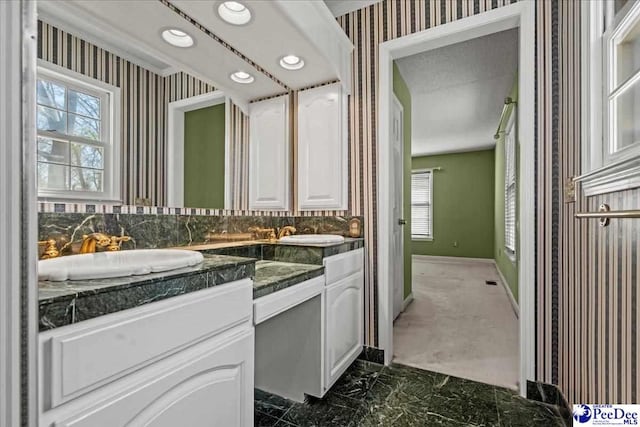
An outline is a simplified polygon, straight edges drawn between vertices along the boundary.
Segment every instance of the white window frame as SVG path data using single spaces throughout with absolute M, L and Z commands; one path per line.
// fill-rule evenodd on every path
M 426 169 L 417 169 L 411 171 L 411 175 L 422 173 L 429 173 L 429 195 L 428 208 L 430 220 L 429 234 L 425 235 L 413 235 L 413 220 L 411 222 L 411 239 L 414 241 L 433 241 L 434 230 L 433 203 L 433 168 L 428 168 Z M 411 203 L 411 217 L 413 218 L 413 209 L 414 203 L 412 198 Z M 413 188 L 411 188 L 411 192 L 413 192 Z
M 634 144 L 614 152 L 614 140 L 611 136 L 616 130 L 609 125 L 615 118 L 609 111 L 608 97 L 613 75 L 610 71 L 614 66 L 610 48 L 616 37 L 623 33 L 627 27 L 640 18 L 640 2 L 631 1 L 621 9 L 620 14 L 605 33 L 605 8 L 609 2 L 602 0 L 584 2 L 582 9 L 582 65 L 582 127 L 581 134 L 583 147 L 582 154 L 582 175 L 573 179 L 581 182 L 584 194 L 589 196 L 640 187 L 640 144 Z
M 505 205 L 504 218 L 505 252 L 512 261 L 515 260 L 517 243 L 517 201 L 518 197 L 517 180 L 517 135 L 514 131 L 515 127 L 516 108 L 515 105 L 505 128 L 504 139 L 505 168 L 504 181 L 504 195 Z M 508 231 L 507 219 L 509 206 L 508 201 L 509 187 L 513 186 L 514 193 L 513 196 L 513 229 Z M 514 242 L 510 242 L 506 239 L 510 231 Z M 512 181 L 509 180 L 509 176 L 512 176 Z M 511 175 L 509 169 L 513 169 Z M 511 162 L 507 162 L 510 157 Z M 509 158 L 509 151 L 511 152 Z
M 100 95 L 101 103 L 101 139 L 107 142 L 104 146 L 104 153 L 103 192 L 61 190 L 38 189 L 38 200 L 71 201 L 95 201 L 121 203 L 121 135 L 120 129 L 121 101 L 121 89 L 111 85 L 45 61 L 38 59 L 37 77 L 43 79 L 57 81 L 68 87 L 92 94 Z M 54 132 L 48 132 L 38 131 L 38 135 L 59 138 L 63 136 Z

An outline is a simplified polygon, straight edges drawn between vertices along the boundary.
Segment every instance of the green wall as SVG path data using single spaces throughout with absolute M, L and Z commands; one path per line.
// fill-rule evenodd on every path
M 416 240 L 412 242 L 412 253 L 420 255 L 466 257 L 475 258 L 494 258 L 494 189 L 495 185 L 494 166 L 494 149 L 489 150 L 419 157 L 412 158 L 412 170 L 441 167 L 441 171 L 434 171 L 433 180 L 433 241 L 420 241 Z
M 393 91 L 403 107 L 403 129 L 404 147 L 403 201 L 404 217 L 407 222 L 404 228 L 404 295 L 405 299 L 411 293 L 412 271 L 411 248 L 411 227 L 410 223 L 411 211 L 411 111 L 411 96 L 408 88 L 399 71 L 395 62 L 393 63 Z
M 184 203 L 187 207 L 224 209 L 225 151 L 225 104 L 220 104 L 213 106 L 184 113 Z
M 496 169 L 495 178 L 495 251 L 494 258 L 498 268 L 502 273 L 508 284 L 516 301 L 518 301 L 518 262 L 517 258 L 519 254 L 516 253 L 516 259 L 512 260 L 505 252 L 505 237 L 504 228 L 505 217 L 504 213 L 505 205 L 504 189 L 505 169 L 504 134 L 497 142 L 495 150 L 495 165 Z M 515 100 L 517 100 L 517 81 L 510 95 Z M 518 245 L 519 237 L 519 222 L 516 220 L 516 245 Z M 519 198 L 516 196 L 516 218 L 519 218 Z M 519 145 L 519 141 L 516 145 L 516 159 L 518 159 Z M 519 170 L 518 162 L 516 162 L 516 171 Z M 505 122 L 502 131 L 506 125 L 507 119 Z M 509 115 L 512 109 L 510 108 Z

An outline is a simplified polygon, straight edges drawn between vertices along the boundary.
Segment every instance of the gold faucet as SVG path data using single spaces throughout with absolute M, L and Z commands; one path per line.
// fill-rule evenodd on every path
M 105 248 L 110 246 L 112 241 L 108 235 L 101 233 L 94 233 L 87 235 L 83 235 L 83 238 L 80 250 L 80 254 L 88 253 L 92 253 L 96 252 L 96 246 Z
M 288 236 L 296 232 L 296 228 L 292 226 L 285 226 L 281 228 L 280 229 L 277 236 L 278 240 L 285 236 Z
M 56 241 L 53 239 L 47 239 L 49 240 L 39 241 L 37 245 L 46 245 L 41 258 L 44 259 L 48 259 L 55 258 L 60 256 L 60 251 L 58 250 Z
M 265 238 L 272 242 L 277 240 L 276 239 L 276 233 L 274 228 L 267 228 L 253 227 L 249 227 L 248 231 L 255 234 L 256 238 L 260 238 L 262 234 L 262 236 L 263 240 Z
M 107 250 L 110 251 L 120 251 L 121 249 L 121 243 L 124 242 L 129 241 L 132 239 L 128 236 L 111 236 L 109 245 L 107 246 Z

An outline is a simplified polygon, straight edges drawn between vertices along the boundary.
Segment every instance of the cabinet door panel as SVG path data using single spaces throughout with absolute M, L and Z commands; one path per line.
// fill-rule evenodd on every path
M 299 210 L 315 210 L 347 209 L 347 166 L 347 131 L 346 104 L 347 96 L 343 94 L 341 85 L 337 83 L 300 92 L 298 96 L 298 196 Z
M 279 97 L 250 104 L 249 191 L 249 210 L 289 210 L 290 174 L 289 106 L 289 99 L 287 94 Z
M 45 413 L 41 420 L 41 425 L 53 425 L 57 427 L 101 427 L 134 426 L 172 427 L 177 426 L 210 427 L 251 426 L 253 422 L 254 333 L 252 328 L 227 340 L 213 339 L 202 343 L 150 367 L 145 371 L 124 380 L 111 386 L 109 390 L 100 390 L 91 395 Z
M 326 325 L 326 385 L 328 389 L 349 366 L 362 350 L 363 340 L 363 273 L 357 273 L 338 282 L 328 287 L 326 291 L 326 313 L 325 317 Z

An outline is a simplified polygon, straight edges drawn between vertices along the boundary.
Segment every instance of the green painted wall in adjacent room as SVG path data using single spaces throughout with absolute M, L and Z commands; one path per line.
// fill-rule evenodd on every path
M 403 137 L 404 141 L 403 192 L 403 203 L 404 217 L 407 222 L 404 228 L 404 297 L 406 298 L 411 292 L 412 273 L 410 217 L 411 207 L 411 101 L 411 96 L 408 87 L 403 79 L 395 62 L 393 63 L 393 91 L 403 107 Z
M 495 185 L 494 166 L 494 149 L 489 150 L 419 157 L 412 158 L 412 170 L 441 167 L 442 171 L 434 171 L 433 180 L 433 241 L 412 241 L 412 253 L 418 255 L 465 257 L 493 259 L 494 255 L 494 189 Z
M 187 112 L 185 113 L 184 122 L 185 135 L 184 140 L 184 203 L 186 207 L 224 209 L 225 151 L 225 104 L 220 104 L 214 106 Z
M 505 175 L 505 168 L 504 135 L 502 134 L 496 145 L 495 152 L 495 166 L 496 170 L 495 177 L 495 244 L 494 242 L 495 252 L 494 257 L 497 266 L 506 280 L 509 287 L 516 301 L 518 301 L 518 253 L 513 261 L 505 252 L 505 211 L 504 183 Z M 517 81 L 510 95 L 515 100 L 517 100 Z M 518 245 L 519 239 L 519 222 L 516 220 L 516 246 Z M 519 199 L 516 195 L 516 219 L 519 215 Z M 516 159 L 518 159 L 519 143 L 516 143 Z M 506 119 L 501 131 L 506 127 L 507 121 Z M 512 106 L 506 113 L 511 114 Z M 516 171 L 518 171 L 518 162 L 516 162 Z M 517 172 L 516 174 L 516 184 L 517 183 Z

